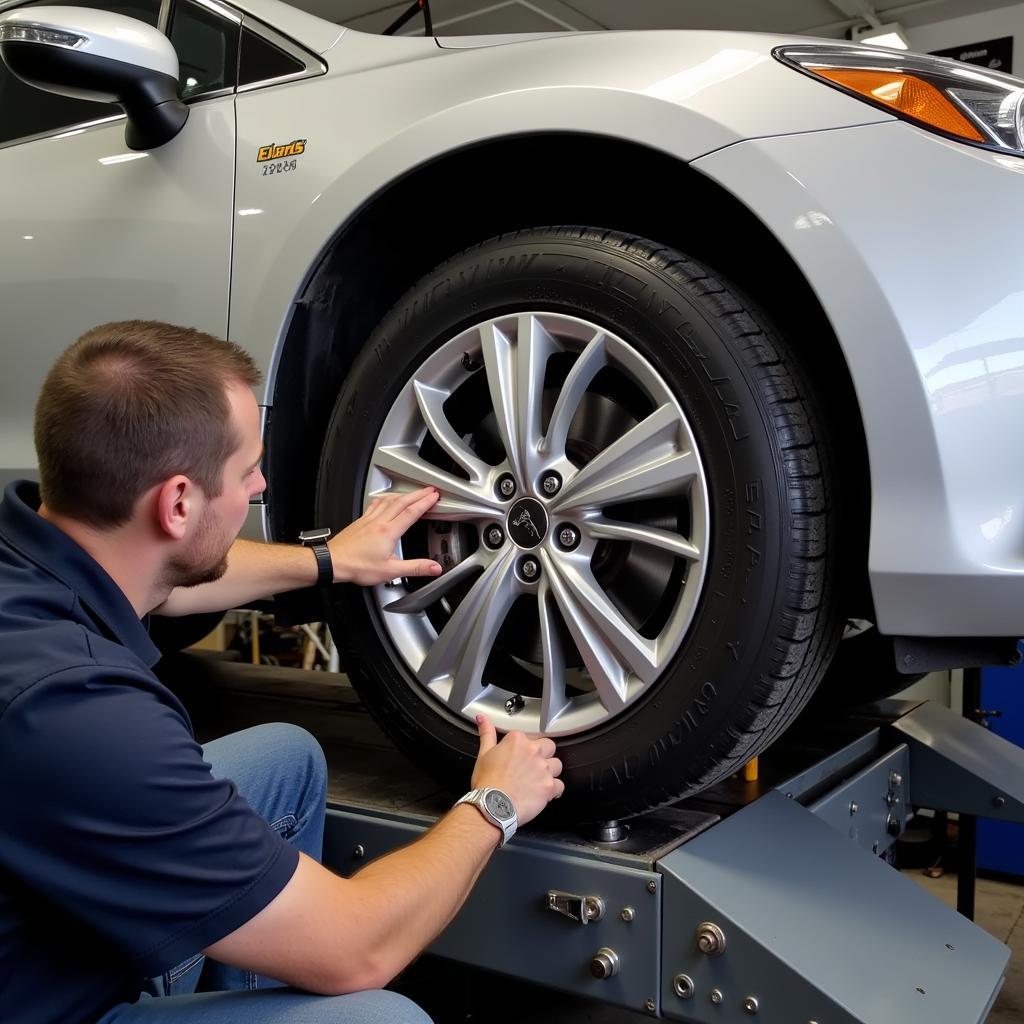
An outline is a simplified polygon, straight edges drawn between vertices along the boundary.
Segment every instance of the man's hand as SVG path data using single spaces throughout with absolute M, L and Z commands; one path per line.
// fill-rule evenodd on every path
M 398 542 L 405 532 L 438 501 L 439 493 L 433 488 L 424 488 L 407 494 L 388 494 L 374 499 L 364 514 L 330 540 L 328 544 L 335 570 L 335 582 L 350 582 L 365 586 L 371 586 L 404 576 L 439 576 L 442 571 L 441 565 L 429 559 L 398 559 L 395 553 Z
M 495 727 L 485 715 L 477 715 L 480 740 L 480 748 L 472 779 L 472 788 L 491 786 L 502 790 L 510 797 L 516 810 L 518 825 L 523 825 L 537 816 L 551 800 L 561 796 L 565 786 L 558 777 L 562 770 L 562 763 L 555 755 L 556 746 L 553 740 L 545 737 L 536 738 L 519 731 L 508 732 L 498 743 Z

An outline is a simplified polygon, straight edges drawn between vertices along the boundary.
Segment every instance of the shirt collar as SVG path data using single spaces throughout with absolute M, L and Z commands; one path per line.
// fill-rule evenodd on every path
M 125 594 L 101 566 L 79 545 L 55 525 L 39 515 L 37 511 L 41 502 L 38 483 L 21 480 L 7 484 L 0 507 L 0 535 L 8 544 L 49 574 L 69 587 L 93 616 L 104 624 L 121 644 L 129 649 L 148 667 L 155 665 L 161 655 Z

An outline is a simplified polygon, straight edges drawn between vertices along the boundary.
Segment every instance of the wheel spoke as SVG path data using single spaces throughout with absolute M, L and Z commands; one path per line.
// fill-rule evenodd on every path
M 576 607 L 576 619 L 585 619 L 590 628 L 632 673 L 646 684 L 657 678 L 659 668 L 656 642 L 642 637 L 627 621 L 605 595 L 585 559 L 577 557 L 555 558 L 548 556 L 552 569 L 552 584 L 557 594 L 563 589 Z
M 545 374 L 548 360 L 558 347 L 539 319 L 531 315 L 521 315 L 519 319 L 517 337 L 517 382 L 518 438 L 520 449 L 520 469 L 524 483 L 534 478 L 538 468 L 538 458 L 542 435 L 542 410 Z
M 487 559 L 478 551 L 443 574 L 425 585 L 384 606 L 384 611 L 405 614 L 422 612 L 454 587 L 485 566 Z
M 553 561 L 547 553 L 542 551 L 540 557 L 547 571 L 552 591 L 562 612 L 563 617 L 592 680 L 601 703 L 609 714 L 615 714 L 627 705 L 628 677 L 613 651 L 603 640 L 562 580 L 559 579 L 553 568 Z
M 537 595 L 543 657 L 543 691 L 540 718 L 540 732 L 549 731 L 557 718 L 570 704 L 566 683 L 566 662 L 557 625 L 554 594 L 546 576 L 541 580 Z
M 660 548 L 689 561 L 699 561 L 702 556 L 698 548 L 680 535 L 669 531 L 597 517 L 584 521 L 583 531 L 591 537 L 644 544 Z
M 682 427 L 676 411 L 666 403 L 600 453 L 567 482 L 554 504 L 554 509 L 558 514 L 584 508 L 598 508 L 636 498 L 649 498 L 682 494 L 699 471 L 699 463 L 693 451 L 681 447 Z
M 521 478 L 519 463 L 518 420 L 515 404 L 515 364 L 512 342 L 492 321 L 481 328 L 482 354 L 493 408 L 499 433 L 510 465 L 517 477 Z
M 450 680 L 450 689 L 446 698 L 453 710 L 460 712 L 483 692 L 487 685 L 482 678 L 484 668 L 498 632 L 516 597 L 516 581 L 511 568 L 514 554 L 511 550 L 492 562 L 459 605 L 436 639 L 419 669 L 419 676 L 424 683 L 435 685 Z
M 440 519 L 500 518 L 503 514 L 501 507 L 483 488 L 456 477 L 421 459 L 414 444 L 377 447 L 371 464 L 391 478 L 413 485 L 411 488 L 393 488 L 399 492 L 426 486 L 436 487 L 441 495 L 439 502 L 427 513 L 425 518 Z
M 525 314 L 519 317 L 515 344 L 493 321 L 481 328 L 482 353 L 493 407 L 500 436 L 513 472 L 521 483 L 532 478 L 535 472 L 538 452 L 541 440 L 541 413 L 544 377 L 548 359 L 556 349 L 556 344 L 538 319 L 531 315 Z
M 444 403 L 450 396 L 449 392 L 434 388 L 417 381 L 413 385 L 418 406 L 429 431 L 446 453 L 469 474 L 475 484 L 482 484 L 487 477 L 489 468 L 453 429 L 443 409 Z
M 595 376 L 607 363 L 607 356 L 604 332 L 598 332 L 578 357 L 562 386 L 553 410 L 547 433 L 541 444 L 541 451 L 547 454 L 564 454 L 569 428 L 586 391 Z

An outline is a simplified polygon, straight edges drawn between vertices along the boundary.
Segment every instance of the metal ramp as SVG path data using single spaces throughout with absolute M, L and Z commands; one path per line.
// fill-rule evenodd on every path
M 922 806 L 1024 821 L 1024 751 L 939 706 L 889 701 L 844 726 L 829 745 L 784 738 L 763 761 L 761 782 L 753 787 L 732 780 L 681 804 L 637 819 L 622 842 L 597 842 L 575 834 L 529 827 L 493 858 L 461 912 L 429 950 L 437 955 L 658 1017 L 691 1022 L 790 1024 L 975 1024 L 985 1019 L 1002 985 L 1009 949 L 892 869 L 880 856 L 901 832 L 911 807 Z M 415 837 L 433 822 L 434 813 L 392 813 L 359 802 L 329 807 L 324 862 L 343 874 Z

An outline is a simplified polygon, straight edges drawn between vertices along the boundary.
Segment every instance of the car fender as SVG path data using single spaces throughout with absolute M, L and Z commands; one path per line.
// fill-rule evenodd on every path
M 1024 245 L 1007 226 L 1024 217 L 1023 159 L 957 144 L 901 122 L 745 142 L 695 161 L 693 168 L 720 183 L 758 216 L 793 258 L 826 311 L 849 369 L 862 416 L 870 466 L 871 506 L 869 573 L 879 629 L 888 634 L 926 636 L 1019 636 L 1024 630 L 1021 590 L 1024 585 L 1024 446 L 1024 343 L 1021 339 L 1024 299 L 1019 277 Z

